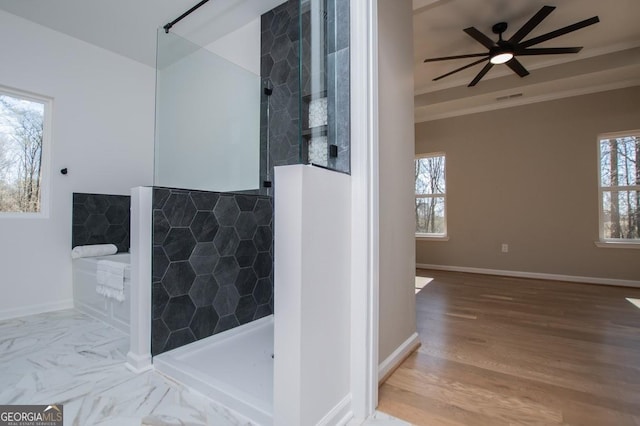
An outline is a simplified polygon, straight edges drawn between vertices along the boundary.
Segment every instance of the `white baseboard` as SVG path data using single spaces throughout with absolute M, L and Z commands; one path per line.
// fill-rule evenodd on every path
M 73 299 L 68 299 L 60 301 L 34 305 L 25 306 L 17 308 L 6 309 L 0 310 L 0 320 L 5 320 L 17 318 L 32 315 L 48 312 L 68 309 L 72 309 L 74 306 Z
M 378 371 L 378 379 L 379 383 L 386 379 L 388 375 L 392 372 L 405 360 L 407 356 L 415 350 L 420 344 L 418 333 L 415 332 L 404 342 L 388 357 L 379 364 Z
M 351 403 L 352 397 L 350 392 L 317 423 L 318 426 L 341 425 L 346 425 L 353 416 L 353 413 L 351 409 Z
M 630 287 L 640 288 L 640 281 L 633 280 L 611 279 L 607 278 L 575 276 L 543 273 L 502 270 L 468 267 L 443 265 L 423 264 L 416 263 L 416 268 L 421 269 L 429 269 L 447 271 L 461 272 L 482 274 L 523 278 L 539 279 L 571 282 L 604 285 Z
M 143 356 L 139 356 L 138 354 L 135 354 L 130 351 L 127 355 L 127 361 L 125 365 L 129 370 L 137 374 L 144 372 L 153 368 L 152 359 L 151 354 L 147 354 Z

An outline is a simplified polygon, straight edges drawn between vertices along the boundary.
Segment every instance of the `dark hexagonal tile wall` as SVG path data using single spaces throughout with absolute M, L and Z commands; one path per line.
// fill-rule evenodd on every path
M 214 240 L 214 244 L 220 256 L 232 256 L 235 252 L 238 246 L 240 240 L 237 233 L 236 228 L 230 226 L 226 226 L 220 228 Z
M 152 327 L 151 346 L 152 354 L 156 354 L 164 352 L 165 350 L 166 343 L 170 333 L 170 330 L 162 320 L 159 318 L 152 321 Z
M 252 266 L 257 254 L 257 251 L 254 244 L 252 240 L 242 240 L 239 244 L 235 253 L 235 257 L 237 262 L 240 267 L 248 267 Z
M 259 278 L 264 278 L 269 277 L 273 267 L 273 261 L 270 253 L 266 252 L 260 252 L 257 256 L 254 262 L 253 267 L 256 273 Z
M 177 330 L 188 327 L 196 308 L 188 295 L 185 295 L 177 297 L 173 297 L 169 300 L 165 309 L 162 315 L 162 319 L 169 329 L 170 330 Z
M 220 318 L 216 327 L 214 331 L 214 334 L 226 331 L 236 327 L 240 325 L 235 315 L 236 314 L 231 314 L 224 317 Z
M 166 351 L 174 349 L 190 343 L 194 342 L 196 339 L 192 332 L 192 330 L 188 328 L 184 328 L 170 333 L 165 346 Z
M 217 313 L 214 307 L 210 305 L 197 308 L 189 327 L 192 331 L 196 339 L 200 339 L 211 336 L 214 332 L 219 318 Z
M 236 288 L 232 285 L 225 285 L 220 288 L 213 302 L 213 306 L 220 317 L 235 313 L 235 311 L 240 297 Z
M 160 281 L 163 277 L 168 267 L 170 262 L 165 253 L 162 246 L 154 246 L 152 256 L 152 279 L 155 281 Z
M 219 224 L 223 226 L 233 226 L 240 212 L 240 210 L 236 202 L 234 197 L 229 195 L 222 195 L 218 201 L 214 209 L 215 216 L 217 219 Z
M 193 249 L 197 245 L 190 228 L 171 228 L 163 244 L 163 248 L 170 261 L 181 261 L 189 259 Z
M 253 320 L 256 312 L 257 306 L 256 302 L 252 296 L 244 296 L 239 299 L 235 312 L 235 316 L 240 324 L 245 324 Z
M 261 226 L 257 228 L 257 229 L 253 239 L 254 244 L 258 251 L 269 251 L 273 243 L 273 235 L 270 226 Z
M 248 240 L 252 239 L 254 235 L 257 228 L 257 222 L 255 214 L 253 212 L 245 211 L 240 214 L 236 222 L 235 226 L 238 236 L 243 240 Z
M 197 210 L 190 197 L 188 192 L 180 191 L 172 192 L 163 206 L 163 211 L 169 223 L 173 227 L 186 227 L 192 222 Z
M 171 262 L 161 281 L 168 294 L 172 297 L 186 295 L 190 290 L 196 276 L 189 262 L 187 261 L 183 261 L 179 262 Z
M 298 56 L 300 34 L 298 18 L 299 0 L 289 0 L 261 16 L 261 74 L 263 79 L 267 80 L 273 89 L 270 102 L 272 113 L 268 124 L 272 147 L 271 152 L 270 176 L 273 176 L 273 165 L 280 165 L 295 164 L 299 162 L 299 154 L 290 156 L 288 142 L 275 136 L 286 134 L 288 128 L 298 130 L 299 104 L 299 65 Z M 261 148 L 265 150 L 266 142 L 266 124 L 261 130 Z M 261 179 L 266 181 L 267 166 L 264 162 L 261 167 Z M 261 100 L 266 105 L 266 95 L 263 94 Z M 267 120 L 263 116 L 263 124 Z
M 154 282 L 152 288 L 152 315 L 154 320 L 160 318 L 169 300 L 169 296 L 164 288 L 160 282 Z
M 200 211 L 212 211 L 219 198 L 219 193 L 212 192 L 196 191 L 191 191 L 190 196 L 197 209 Z
M 171 227 L 162 210 L 153 210 L 153 227 L 152 225 L 153 240 L 154 244 L 162 244 L 167 236 L 168 233 Z
M 273 293 L 272 285 L 269 279 L 264 278 L 257 281 L 254 292 L 253 291 L 253 296 L 258 304 L 260 305 L 268 303 Z
M 105 215 L 110 224 L 115 225 L 120 225 L 129 218 L 128 210 L 127 206 L 117 205 L 110 205 L 105 214 Z
M 234 284 L 238 292 L 241 296 L 250 295 L 253 293 L 257 281 L 257 277 L 253 269 L 254 268 L 242 268 L 239 272 L 237 276 L 236 280 Z
M 231 284 L 235 282 L 237 275 L 239 271 L 239 266 L 234 256 L 228 256 L 226 257 L 222 257 L 220 258 L 216 267 L 214 270 L 214 276 L 219 285 L 223 286 Z
M 206 337 L 273 313 L 269 302 L 272 292 L 272 265 L 265 264 L 272 259 L 271 251 L 273 243 L 272 220 L 272 201 L 270 197 L 242 194 L 224 194 L 208 192 L 154 188 L 153 194 L 162 200 L 153 200 L 154 209 L 153 284 L 153 327 L 159 327 L 159 331 L 152 330 L 153 342 L 152 353 L 156 355 L 185 342 Z M 184 211 L 193 218 L 187 226 Z M 260 288 L 257 292 L 258 272 L 262 275 Z M 169 219 L 172 215 L 180 225 L 172 225 Z M 177 207 L 178 201 L 186 208 Z M 258 256 L 262 260 L 256 263 Z
M 190 226 L 192 232 L 198 242 L 209 242 L 213 240 L 217 233 L 219 228 L 218 222 L 214 213 L 209 211 L 198 211 Z
M 193 269 L 197 275 L 208 274 L 212 274 L 220 256 L 213 242 L 208 243 L 198 243 L 192 252 L 189 261 Z
M 190 289 L 189 294 L 196 307 L 203 307 L 212 305 L 219 288 L 214 276 L 210 274 L 206 275 L 197 276 Z
M 121 195 L 90 194 L 84 193 L 73 193 L 72 210 L 72 247 L 91 244 L 115 244 L 119 252 L 128 252 L 130 244 L 130 197 Z

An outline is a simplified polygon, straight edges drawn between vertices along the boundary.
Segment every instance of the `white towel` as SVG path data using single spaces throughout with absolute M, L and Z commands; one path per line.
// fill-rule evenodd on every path
M 71 257 L 73 259 L 85 257 L 92 257 L 110 255 L 117 253 L 117 247 L 113 244 L 99 244 L 97 245 L 91 245 L 77 246 L 72 249 Z
M 98 284 L 96 288 L 97 293 L 101 294 L 107 297 L 113 298 L 119 301 L 124 301 L 124 276 L 126 265 L 125 263 L 106 260 L 99 260 L 97 263 L 97 280 Z

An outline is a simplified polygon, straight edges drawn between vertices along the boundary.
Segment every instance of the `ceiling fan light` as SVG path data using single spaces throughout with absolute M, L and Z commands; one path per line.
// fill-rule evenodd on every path
M 503 64 L 507 62 L 512 59 L 514 55 L 513 54 L 512 52 L 502 52 L 491 56 L 490 61 L 493 64 Z

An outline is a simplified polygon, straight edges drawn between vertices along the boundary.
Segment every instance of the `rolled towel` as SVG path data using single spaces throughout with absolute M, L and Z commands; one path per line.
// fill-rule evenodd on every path
M 113 244 L 100 244 L 96 245 L 75 246 L 72 250 L 71 257 L 73 259 L 85 257 L 92 257 L 110 255 L 117 253 L 117 247 Z

